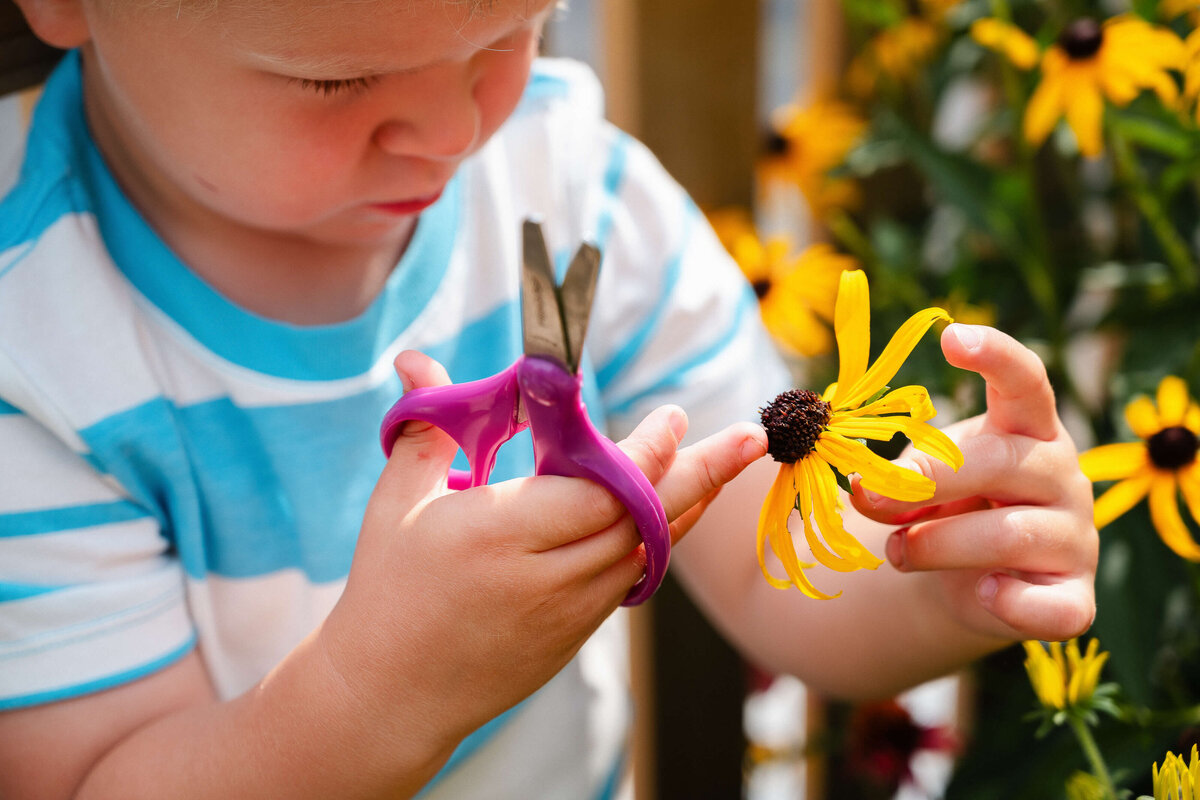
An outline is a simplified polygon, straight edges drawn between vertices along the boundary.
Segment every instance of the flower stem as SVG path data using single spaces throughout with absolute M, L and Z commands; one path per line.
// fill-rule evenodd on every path
M 1118 794 L 1104 759 L 1086 723 L 1078 717 L 1070 716 L 1069 722 L 1081 747 L 1091 766 L 1092 771 L 1095 776 L 1103 785 L 1107 800 L 1117 800 Z
M 1129 191 L 1135 204 L 1162 248 L 1166 260 L 1182 286 L 1186 288 L 1195 288 L 1200 280 L 1200 273 L 1186 243 L 1169 220 L 1166 212 L 1139 165 L 1130 145 L 1121 131 L 1110 125 L 1108 131 L 1114 166 L 1123 183 Z

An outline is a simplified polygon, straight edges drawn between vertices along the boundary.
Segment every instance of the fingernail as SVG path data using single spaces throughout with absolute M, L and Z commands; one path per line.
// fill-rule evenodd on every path
M 759 439 L 752 437 L 747 437 L 740 446 L 739 455 L 743 462 L 748 464 L 762 457 L 767 452 L 765 444 Z
M 982 337 L 981 332 L 978 326 L 959 323 L 954 326 L 954 334 L 961 345 L 968 350 L 975 350 L 979 345 Z
M 679 408 L 672 408 L 668 418 L 668 424 L 672 432 L 677 443 L 681 441 L 685 434 L 687 429 L 687 418 L 685 412 Z
M 986 604 L 990 604 L 995 597 L 998 591 L 999 582 L 995 575 L 989 574 L 981 579 L 977 586 L 977 595 L 980 601 Z
M 904 536 L 907 530 L 906 528 L 895 531 L 891 534 L 888 539 L 885 546 L 885 553 L 888 560 L 896 570 L 905 570 L 904 555 Z
M 406 393 L 412 389 L 414 385 L 414 382 L 410 376 L 406 373 L 398 370 L 397 374 L 401 382 L 403 393 Z
M 862 494 L 863 499 L 870 505 L 873 507 L 878 505 L 883 498 L 883 495 L 868 489 L 863 489 L 860 484 L 859 490 Z

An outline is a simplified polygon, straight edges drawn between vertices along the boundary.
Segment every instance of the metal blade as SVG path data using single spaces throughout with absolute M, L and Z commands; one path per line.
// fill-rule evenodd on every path
M 560 292 L 567 342 L 568 364 L 573 372 L 578 372 L 595 292 L 601 258 L 599 250 L 589 243 L 583 243 L 577 251 L 564 278 Z
M 571 364 L 558 291 L 550 258 L 539 222 L 527 219 L 523 224 L 522 295 L 522 316 L 525 354 L 552 358 L 570 372 Z

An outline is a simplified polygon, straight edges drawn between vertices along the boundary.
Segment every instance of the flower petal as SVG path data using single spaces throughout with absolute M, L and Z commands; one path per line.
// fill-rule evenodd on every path
M 1085 476 L 1092 482 L 1124 479 L 1137 472 L 1146 468 L 1148 464 L 1148 455 L 1146 445 L 1142 442 L 1130 442 L 1102 445 L 1086 451 L 1079 456 L 1079 464 Z
M 757 537 L 757 555 L 761 570 L 768 583 L 776 588 L 786 589 L 791 587 L 792 582 L 774 577 L 767 566 L 765 556 L 765 545 L 774 535 L 781 522 L 786 531 L 787 518 L 795 503 L 794 464 L 782 464 L 764 500 L 759 516 Z
M 1169 473 L 1155 473 L 1149 489 L 1151 518 L 1163 542 L 1181 557 L 1193 561 L 1200 561 L 1200 547 L 1193 539 L 1185 524 L 1178 507 L 1175 476 Z
M 1101 529 L 1132 508 L 1145 497 L 1149 490 L 1152 474 L 1147 470 L 1135 474 L 1129 478 L 1118 483 L 1109 489 L 1096 499 L 1094 509 L 1094 523 L 1097 528 Z
M 830 551 L 825 542 L 817 535 L 812 523 L 815 505 L 824 519 L 829 516 L 830 509 L 826 506 L 827 500 L 817 495 L 819 490 L 818 481 L 813 472 L 813 459 L 809 457 L 797 462 L 797 466 L 799 481 L 804 488 L 800 494 L 800 515 L 803 522 L 806 541 L 816 560 L 827 568 L 840 572 L 852 572 L 859 569 L 858 564 Z M 836 517 L 836 507 L 832 511 Z M 822 533 L 826 530 L 822 525 Z
M 835 391 L 835 397 L 842 392 L 841 387 L 849 388 L 855 384 L 866 371 L 869 359 L 870 339 L 870 311 L 868 281 L 862 270 L 847 270 L 841 274 L 835 310 L 835 333 L 838 345 L 839 369 L 837 382 L 839 389 Z
M 894 376 L 925 333 L 938 320 L 951 321 L 949 314 L 942 308 L 927 308 L 915 313 L 898 329 L 873 365 L 851 386 L 843 383 L 843 376 L 839 374 L 839 389 L 833 401 L 834 409 L 857 407 L 883 389 Z
M 879 399 L 855 409 L 847 409 L 839 414 L 853 416 L 876 416 L 901 413 L 908 414 L 914 419 L 926 421 L 936 416 L 936 410 L 925 387 L 918 385 L 909 385 L 892 390 Z
M 807 480 L 812 493 L 814 508 L 814 516 L 822 534 L 834 552 L 855 564 L 855 568 L 875 569 L 884 562 L 867 550 L 865 546 L 845 530 L 839 513 L 840 503 L 838 498 L 836 480 L 830 466 L 822 460 L 811 457 L 804 459 Z
M 1162 428 L 1178 426 L 1183 424 L 1189 401 L 1188 389 L 1185 381 L 1177 376 L 1168 375 L 1160 381 L 1157 392 L 1157 407 L 1160 424 Z
M 819 437 L 815 446 L 817 454 L 846 475 L 857 473 L 861 476 L 861 485 L 867 489 L 897 500 L 910 502 L 928 499 L 933 495 L 935 488 L 934 480 L 915 472 L 895 465 L 872 452 L 863 444 L 827 432 Z
M 1081 154 L 1089 158 L 1095 158 L 1103 152 L 1103 142 L 1101 129 L 1104 106 L 1103 100 L 1097 88 L 1090 86 L 1083 90 L 1074 92 L 1067 97 L 1065 113 L 1068 124 L 1075 135 Z
M 1164 427 L 1154 403 L 1147 396 L 1140 395 L 1132 400 L 1125 408 L 1125 417 L 1128 424 L 1135 435 L 1142 439 L 1148 439 Z

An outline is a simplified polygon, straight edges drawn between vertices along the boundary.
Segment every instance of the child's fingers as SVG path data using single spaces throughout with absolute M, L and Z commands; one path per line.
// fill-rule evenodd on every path
M 1040 583 L 1031 582 L 1003 573 L 987 573 L 974 586 L 978 602 L 996 618 L 1017 633 L 1017 638 L 1062 641 L 1081 635 L 1091 626 L 1095 615 L 1094 590 L 1090 576 L 1068 577 Z
M 1060 426 L 1053 392 L 1042 361 L 1033 352 L 1005 334 L 990 327 L 975 325 L 951 324 L 944 330 L 941 338 L 942 348 L 948 362 L 957 367 L 977 372 L 985 379 L 987 386 L 988 422 L 1001 431 L 1049 440 L 1058 436 Z
M 885 549 L 889 562 L 900 571 L 919 571 L 965 569 L 1013 569 L 1031 573 L 1051 574 L 1076 572 L 1082 565 L 1095 563 L 1098 551 L 1098 538 L 1092 528 L 1080 526 L 1078 514 L 1068 509 L 1024 506 L 1009 506 L 919 522 L 890 534 Z
M 702 507 L 713 498 L 722 486 L 737 476 L 746 466 L 766 453 L 765 433 L 760 427 L 746 423 L 731 426 L 678 452 L 670 468 L 655 485 L 671 525 L 672 541 L 677 541 L 695 522 Z M 641 537 L 632 518 L 625 514 L 612 528 L 562 547 L 563 556 L 591 563 L 595 570 L 625 558 L 641 544 Z M 645 563 L 643 556 L 634 563 Z
M 851 501 L 860 512 L 872 519 L 888 524 L 904 524 L 921 516 L 920 510 L 932 506 L 942 506 L 973 498 L 983 498 L 1005 505 L 1017 504 L 1048 505 L 1060 502 L 1080 489 L 1063 483 L 1077 476 L 1077 456 L 1074 446 L 1066 439 L 1051 441 L 994 433 L 980 433 L 959 442 L 965 463 L 958 471 L 927 454 L 911 449 L 895 462 L 899 466 L 916 471 L 934 480 L 936 487 L 934 495 L 929 500 L 917 503 L 897 501 L 862 489 L 856 483 Z
M 541 476 L 531 479 L 520 479 L 482 487 L 461 493 L 455 502 L 469 518 L 482 521 L 477 535 L 485 537 L 491 534 L 504 539 L 510 538 L 512 530 L 520 530 L 522 546 L 533 552 L 550 550 L 592 535 L 611 526 L 626 513 L 624 506 L 603 486 L 588 480 L 555 476 Z M 676 406 L 664 406 L 651 412 L 620 446 L 653 484 L 673 463 L 677 445 L 686 429 L 686 414 Z
M 458 449 L 457 443 L 441 430 L 425 422 L 410 421 L 402 427 L 375 490 L 369 512 L 386 514 L 393 518 L 402 517 L 425 502 L 445 484 L 449 468 Z M 447 373 L 439 363 L 415 351 L 405 351 L 396 358 L 395 365 L 406 391 L 414 388 L 442 385 L 450 382 Z M 364 526 L 365 531 L 376 527 Z

